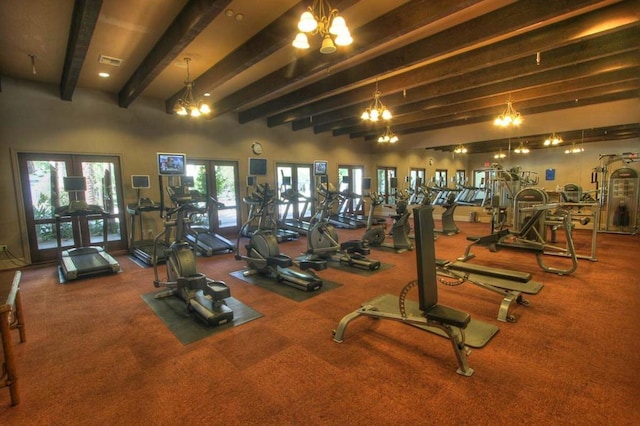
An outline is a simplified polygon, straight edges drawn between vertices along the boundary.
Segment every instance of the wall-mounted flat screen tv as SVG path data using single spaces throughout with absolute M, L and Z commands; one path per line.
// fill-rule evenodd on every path
M 69 192 L 79 192 L 86 191 L 86 180 L 84 176 L 68 176 L 63 178 L 63 183 L 64 191 Z
M 150 180 L 149 175 L 131 175 L 132 188 L 135 189 L 146 189 L 150 188 Z
M 372 179 L 371 177 L 364 177 L 363 180 L 362 189 L 367 191 L 371 189 Z
M 327 174 L 328 162 L 326 161 L 315 161 L 314 164 L 314 174 L 317 175 L 325 175 Z
M 254 176 L 267 176 L 267 167 L 268 163 L 267 159 L 263 158 L 249 158 L 249 175 Z
M 171 176 L 175 176 L 184 175 L 186 172 L 186 160 L 187 162 L 186 154 L 180 153 L 157 153 L 158 165 L 158 171 L 159 175 Z

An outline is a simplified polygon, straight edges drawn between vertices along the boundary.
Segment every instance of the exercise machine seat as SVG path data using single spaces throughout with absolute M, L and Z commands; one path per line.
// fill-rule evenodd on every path
M 442 305 L 437 304 L 424 311 L 427 320 L 436 322 L 442 324 L 450 325 L 462 329 L 466 328 L 472 317 L 468 313 Z

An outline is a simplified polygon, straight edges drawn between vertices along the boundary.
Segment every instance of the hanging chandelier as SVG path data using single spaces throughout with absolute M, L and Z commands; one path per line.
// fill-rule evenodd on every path
M 516 111 L 510 99 L 507 103 L 507 107 L 504 112 L 497 117 L 494 121 L 494 125 L 502 127 L 518 126 L 522 123 L 523 119 L 520 113 Z
M 580 153 L 584 151 L 584 148 L 578 147 L 574 144 L 576 143 L 572 143 L 572 147 L 569 149 L 564 150 L 565 154 L 573 154 Z
M 555 134 L 554 132 L 552 135 L 547 138 L 544 142 L 544 146 L 554 146 L 559 144 L 563 142 L 563 139 Z
M 379 136 L 378 141 L 378 143 L 389 143 L 393 144 L 397 142 L 398 142 L 399 138 L 391 131 L 390 126 L 387 125 L 385 130 L 383 134 Z
M 374 94 L 374 99 L 371 105 L 362 113 L 361 118 L 366 121 L 376 122 L 381 118 L 384 120 L 389 120 L 393 117 L 391 113 L 382 102 L 380 98 L 381 92 L 377 88 L 377 81 L 376 84 L 376 90 Z
M 578 147 L 576 145 L 573 141 L 571 149 L 569 149 L 565 150 L 565 154 L 575 154 L 579 153 L 584 152 L 584 147 L 582 146 Z M 584 143 L 584 130 L 582 130 L 582 137 L 581 144 L 583 145 Z
M 514 151 L 517 154 L 528 154 L 530 151 L 525 145 L 522 141 L 520 144 Z
M 199 117 L 204 114 L 205 115 L 209 114 L 211 110 L 209 106 L 201 101 L 195 102 L 193 96 L 193 81 L 190 80 L 190 68 L 189 66 L 190 58 L 184 58 L 184 62 L 186 63 L 187 73 L 187 78 L 184 83 L 185 85 L 185 89 L 183 94 L 175 103 L 173 111 L 177 114 L 181 116 Z
M 500 149 L 498 153 L 494 155 L 494 159 L 502 159 L 506 158 L 507 155 Z
M 322 38 L 320 53 L 327 54 L 333 53 L 337 50 L 335 46 L 346 46 L 351 44 L 353 40 L 343 17 L 340 16 L 338 10 L 331 7 L 327 0 L 314 0 L 312 5 L 301 15 L 298 25 L 299 32 L 296 36 L 292 44 L 295 48 L 306 49 L 310 47 L 307 34 L 312 35 L 319 34 Z
M 454 149 L 454 153 L 457 154 L 466 154 L 467 152 L 467 148 L 463 146 L 465 145 L 460 144 Z

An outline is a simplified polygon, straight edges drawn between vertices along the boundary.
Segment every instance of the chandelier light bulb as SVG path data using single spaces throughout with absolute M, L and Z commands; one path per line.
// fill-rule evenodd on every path
M 320 50 L 321 53 L 326 54 L 335 53 L 336 49 L 335 45 L 330 35 L 326 34 L 324 37 Z
M 301 16 L 300 20 L 298 24 L 298 29 L 302 32 L 311 32 L 317 29 L 318 23 L 311 12 L 305 11 Z
M 294 47 L 302 49 L 308 49 L 310 46 L 308 40 L 307 35 L 302 32 L 301 32 L 296 35 L 296 37 L 292 44 Z
M 344 18 L 340 16 L 336 16 L 333 20 L 330 29 L 329 27 L 329 32 L 334 35 L 339 35 L 346 31 L 348 32 L 348 30 Z
M 353 41 L 353 39 L 349 31 L 345 29 L 345 31 L 337 35 L 336 39 L 335 40 L 335 44 L 339 46 L 345 46 L 350 45 Z

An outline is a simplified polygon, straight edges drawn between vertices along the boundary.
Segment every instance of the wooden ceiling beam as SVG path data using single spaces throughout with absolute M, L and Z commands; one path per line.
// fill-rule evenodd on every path
M 546 27 L 451 57 L 440 60 L 395 76 L 380 81 L 379 86 L 385 101 L 393 94 L 403 102 L 411 102 L 413 95 L 413 88 L 447 78 L 458 76 L 466 78 L 470 72 L 521 58 L 530 58 L 531 63 L 535 63 L 536 52 L 541 51 L 543 67 L 547 62 L 547 52 L 579 41 L 602 37 L 621 29 L 635 28 L 635 35 L 631 40 L 638 40 L 638 14 L 633 12 L 632 4 L 622 3 Z M 297 120 L 303 122 L 311 116 L 318 116 L 327 111 L 342 108 L 346 105 L 351 105 L 372 101 L 373 87 L 358 87 L 343 94 L 325 98 L 297 108 L 290 108 L 283 112 L 271 114 L 268 119 L 269 126 L 274 126 Z M 602 24 L 603 20 L 609 22 L 623 22 L 622 26 L 612 28 L 605 32 L 584 36 Z
M 189 0 L 144 59 L 140 65 L 125 84 L 118 94 L 119 106 L 125 108 L 129 106 L 168 65 L 221 13 L 227 8 L 231 0 Z
M 534 99 L 519 104 L 518 110 L 525 118 L 529 115 L 558 110 L 632 98 L 640 96 L 640 80 L 636 79 L 620 83 L 615 83 L 595 88 L 591 88 Z M 392 126 L 392 130 L 399 135 L 423 132 L 447 127 L 486 122 L 490 126 L 497 114 L 494 107 L 474 111 L 464 115 L 454 114 L 447 116 L 410 123 L 403 126 Z M 350 137 L 354 139 L 363 137 L 367 140 L 377 139 L 377 134 L 374 130 L 363 134 L 351 134 Z
M 335 91 L 344 91 L 363 80 L 382 74 L 400 70 L 439 56 L 453 54 L 517 31 L 525 31 L 547 20 L 594 5 L 598 0 L 569 1 L 565 0 L 550 3 L 528 2 L 517 2 L 417 41 L 405 47 L 384 54 L 343 71 L 334 73 L 330 79 L 325 79 L 302 88 L 239 113 L 239 122 L 244 123 L 307 103 L 318 97 L 327 95 Z M 502 25 L 495 25 L 498 21 Z
M 302 80 L 343 61 L 347 58 L 360 54 L 376 46 L 407 34 L 412 31 L 480 2 L 479 0 L 412 0 L 401 6 L 353 31 L 354 43 L 345 51 L 340 50 L 332 55 L 321 54 L 317 48 L 299 55 L 294 62 L 289 63 L 259 80 L 228 96 L 216 102 L 214 116 L 238 109 L 243 105 L 269 95 L 274 92 L 285 88 L 293 82 Z M 287 20 L 278 19 L 279 25 L 286 26 L 289 30 L 289 35 L 280 42 L 286 44 L 292 43 L 291 36 L 295 29 L 291 27 L 294 20 Z M 332 2 L 332 6 L 342 11 L 357 2 L 353 0 L 344 0 L 338 3 Z M 206 87 L 206 83 L 198 82 L 198 86 Z M 261 32 L 257 37 L 264 37 Z
M 102 4 L 102 0 L 75 0 L 71 25 L 60 84 L 60 95 L 62 100 L 71 101 L 93 34 L 100 12 Z
M 474 89 L 478 94 L 489 95 L 503 89 L 500 83 L 508 81 L 508 87 L 514 90 L 529 86 L 533 86 L 558 80 L 576 78 L 599 73 L 603 70 L 633 66 L 637 66 L 640 59 L 637 54 L 629 54 L 639 47 L 629 35 L 634 29 L 636 34 L 640 33 L 637 28 L 620 32 L 613 37 L 593 39 L 546 52 L 541 66 L 531 66 L 531 62 L 520 59 L 470 72 L 462 78 L 455 76 L 414 88 L 405 96 L 400 92 L 387 97 L 383 95 L 383 101 L 395 117 L 421 109 L 436 101 L 454 103 L 458 99 L 464 100 L 468 90 Z M 295 130 L 313 126 L 315 134 L 341 127 L 359 124 L 361 111 L 371 103 L 366 104 L 357 104 L 314 116 L 312 124 L 307 124 L 306 119 L 293 122 L 292 127 Z M 448 95 L 448 99 L 441 99 Z

